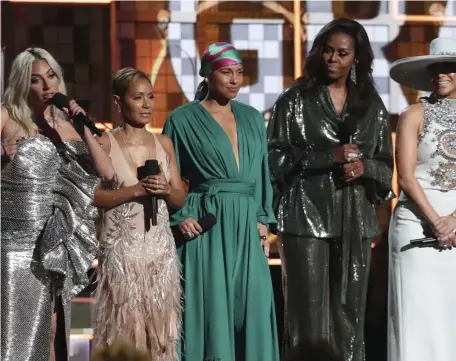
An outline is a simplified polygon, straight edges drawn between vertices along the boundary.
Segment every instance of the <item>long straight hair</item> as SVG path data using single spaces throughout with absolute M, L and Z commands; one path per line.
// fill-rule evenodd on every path
M 375 97 L 378 93 L 375 87 L 372 73 L 373 53 L 369 38 L 363 26 L 354 20 L 343 18 L 337 18 L 332 21 L 323 27 L 316 37 L 309 53 L 306 58 L 304 70 L 304 74 L 301 78 L 297 79 L 296 83 L 299 87 L 303 96 L 315 96 L 318 92 L 318 88 L 327 83 L 327 72 L 323 55 L 330 36 L 334 34 L 343 33 L 348 35 L 354 40 L 355 58 L 358 61 L 356 65 L 356 85 L 347 77 L 347 109 L 350 115 L 360 115 L 369 107 Z
M 64 81 L 62 68 L 51 54 L 42 48 L 29 48 L 17 55 L 13 62 L 7 85 L 4 94 L 3 104 L 7 109 L 10 117 L 15 121 L 23 128 L 27 135 L 34 135 L 37 131 L 37 127 L 33 119 L 34 114 L 28 103 L 28 99 L 30 90 L 32 73 L 32 67 L 35 62 L 39 60 L 45 60 L 53 71 L 59 80 L 59 92 L 66 95 L 66 89 Z M 54 106 L 51 107 L 51 117 L 54 119 L 60 117 L 66 120 L 66 114 Z

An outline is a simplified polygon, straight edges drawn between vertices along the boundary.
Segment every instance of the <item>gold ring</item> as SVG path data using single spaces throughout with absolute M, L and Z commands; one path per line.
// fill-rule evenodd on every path
M 355 177 L 355 175 L 354 171 L 351 171 L 350 173 L 352 177 Z

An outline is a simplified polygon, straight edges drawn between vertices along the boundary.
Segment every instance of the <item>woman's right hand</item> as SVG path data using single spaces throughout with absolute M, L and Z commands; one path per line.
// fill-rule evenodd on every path
M 138 197 L 143 197 L 147 195 L 148 195 L 146 185 L 145 178 L 141 180 L 133 186 L 134 188 L 134 196 L 140 198 Z
M 334 161 L 338 164 L 344 164 L 348 162 L 350 157 L 348 156 L 352 153 L 360 155 L 359 154 L 360 152 L 357 144 L 345 144 L 343 145 L 338 147 L 333 150 L 333 157 Z
M 187 239 L 191 239 L 195 237 L 200 235 L 203 231 L 203 230 L 196 220 L 192 218 L 187 218 L 187 219 L 180 223 L 178 227 L 180 231 L 184 236 Z
M 19 136 L 12 136 L 14 137 L 10 137 L 3 140 L 1 146 L 1 153 L 2 157 L 4 157 L 9 161 L 13 159 L 17 151 L 17 146 L 20 140 L 24 138 L 25 137 Z

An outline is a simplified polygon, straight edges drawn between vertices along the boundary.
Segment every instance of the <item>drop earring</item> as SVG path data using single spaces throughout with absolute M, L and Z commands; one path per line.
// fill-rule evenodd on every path
M 350 80 L 356 85 L 357 80 L 356 69 L 355 65 L 353 64 L 350 71 Z

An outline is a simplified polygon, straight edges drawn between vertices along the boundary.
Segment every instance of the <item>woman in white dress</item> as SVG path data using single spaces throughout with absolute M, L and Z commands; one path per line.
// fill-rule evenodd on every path
M 456 325 L 456 249 L 451 249 L 456 243 L 456 39 L 436 38 L 430 45 L 430 55 L 403 59 L 392 64 L 390 76 L 405 87 L 432 92 L 429 97 L 421 98 L 419 102 L 410 106 L 401 115 L 397 129 L 397 152 L 396 157 L 399 183 L 402 190 L 398 203 L 391 220 L 389 234 L 390 247 L 388 341 L 388 361 L 456 361 L 455 329 Z M 425 237 L 436 238 L 434 243 L 419 247 L 409 245 L 411 240 Z

